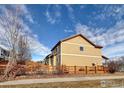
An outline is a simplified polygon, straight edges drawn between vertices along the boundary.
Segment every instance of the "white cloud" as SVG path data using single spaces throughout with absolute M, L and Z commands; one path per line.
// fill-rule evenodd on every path
M 83 25 L 79 23 L 77 23 L 75 27 L 76 34 L 77 32 L 79 34 L 80 33 L 87 36 L 88 37 L 93 37 L 92 28 L 89 27 L 85 25 Z
M 114 44 L 118 42 L 123 42 L 124 38 L 124 21 L 120 21 L 118 22 L 112 27 L 108 29 L 98 28 L 95 29 L 87 26 L 88 25 L 81 25 L 80 23 L 76 24 L 75 29 L 76 33 L 80 33 L 86 36 L 96 43 L 101 45 L 106 46 Z
M 30 28 L 25 22 L 24 20 L 20 18 L 19 21 L 21 25 L 22 23 L 23 28 L 23 32 L 24 31 L 28 32 L 28 34 L 26 34 L 28 38 L 30 49 L 32 54 L 34 55 L 38 55 L 42 57 L 44 57 L 48 54 L 50 53 L 50 49 L 48 48 L 38 40 L 38 35 L 34 34 L 32 30 Z M 7 44 L 5 43 L 7 43 L 4 38 L 5 36 L 4 37 L 5 33 L 5 31 L 0 25 L 0 43 L 2 47 L 2 45 L 6 46 Z M 3 11 L 5 11 L 4 9 Z
M 7 6 L 8 6 L 15 9 L 15 8 L 19 8 L 19 10 L 24 17 L 31 23 L 35 23 L 32 16 L 30 12 L 26 6 L 27 5 L 19 4 L 15 5 L 11 4 L 13 5 L 0 5 L 0 11 L 4 12 Z
M 30 49 L 32 54 L 34 55 L 41 56 L 41 58 L 42 58 L 49 54 L 50 53 L 50 49 L 43 44 L 38 40 L 38 35 L 33 33 L 33 31 L 28 27 L 30 26 L 26 25 L 23 21 L 22 24 L 24 27 L 24 31 L 28 32 L 27 33 L 26 35 L 27 35 Z
M 100 10 L 100 14 L 97 14 L 95 18 L 98 19 L 100 19 L 104 21 L 104 20 L 109 18 L 112 17 L 116 20 L 121 20 L 122 18 L 123 15 L 124 17 L 124 5 L 98 5 L 98 8 L 102 9 Z
M 66 6 L 69 12 L 73 12 L 74 11 L 72 7 L 70 7 L 72 6 L 68 4 L 64 5 Z
M 72 6 L 68 4 L 65 5 L 68 11 L 68 15 L 72 22 L 75 22 L 75 19 L 74 10 Z
M 18 7 L 20 11 L 30 23 L 34 23 L 34 22 L 33 18 L 31 14 L 27 8 L 26 5 L 21 5 L 23 4 L 19 5 L 12 5 L 10 6 L 14 8 Z
M 31 14 L 28 10 L 26 6 L 27 5 L 21 5 L 19 6 L 22 12 L 23 12 L 25 16 L 29 21 L 29 22 L 34 23 L 34 22 L 33 18 Z
M 59 22 L 61 18 L 61 11 L 60 13 L 61 7 L 58 5 L 48 5 L 45 13 L 47 20 L 49 23 L 54 24 Z M 53 8 L 54 12 L 49 11 L 52 10 Z
M 69 29 L 64 29 L 64 32 L 67 33 L 72 33 L 74 31 Z
M 33 33 L 33 31 L 28 27 L 30 26 L 26 25 L 23 21 L 22 25 L 24 26 L 24 30 L 29 33 L 27 34 L 29 45 L 32 55 L 33 54 L 34 55 L 41 56 L 41 58 L 44 57 L 50 53 L 50 49 L 43 44 L 38 40 L 38 35 Z
M 42 56 L 40 57 L 45 56 L 50 53 L 50 49 L 45 46 L 41 43 L 39 42 L 40 41 L 35 38 L 29 36 L 28 38 L 30 45 L 31 50 L 33 54 L 38 55 Z
M 99 44 L 99 40 L 100 42 L 100 44 L 104 45 L 104 40 L 103 42 L 104 38 L 102 37 L 101 37 L 100 33 L 102 33 L 100 32 L 104 30 L 102 28 L 100 29 L 96 28 L 96 29 L 86 26 L 88 25 L 83 25 L 79 23 L 78 22 L 75 26 L 75 30 L 77 34 L 81 34 L 85 36 L 95 43 Z
M 85 5 L 80 5 L 80 9 L 84 9 L 85 7 Z
M 28 10 L 26 6 L 27 5 L 20 5 L 21 10 L 23 11 L 24 15 L 26 15 L 26 18 L 32 23 L 34 23 L 34 21 L 31 14 Z
M 117 56 L 115 57 L 120 56 L 124 56 L 124 43 L 120 44 L 117 44 L 113 46 L 109 47 L 103 49 L 103 54 L 109 57 L 113 57 Z
M 124 41 L 124 21 L 120 21 L 116 23 L 115 26 L 112 27 L 106 30 L 107 31 L 98 37 L 104 38 L 103 39 L 103 41 L 107 44 L 104 46 L 111 45 L 117 43 L 119 43 Z M 99 41 L 100 43 L 100 40 Z
M 38 36 L 35 34 L 33 34 L 31 30 L 28 26 L 29 25 L 27 25 L 24 23 L 21 24 L 24 26 L 24 30 L 29 33 L 25 35 L 27 35 L 30 48 L 32 54 L 42 56 L 40 57 L 45 57 L 46 55 L 50 53 L 50 49 L 48 48 L 44 45 L 38 40 Z M 7 44 L 5 43 L 8 43 L 4 40 L 5 34 L 4 28 L 3 30 L 0 26 L 0 43 L 2 46 L 6 46 Z
M 28 32 L 27 37 L 28 35 L 28 40 L 30 48 L 31 51 L 33 55 L 37 55 L 43 57 L 44 57 L 48 54 L 50 53 L 50 49 L 43 44 L 38 40 L 38 35 L 33 33 L 31 29 L 30 30 L 29 26 L 24 23 L 22 25 L 24 26 L 24 30 Z
M 51 17 L 49 11 L 46 11 L 46 16 L 48 20 L 48 23 L 49 21 L 52 25 L 53 24 L 57 21 L 55 19 Z
M 92 41 L 97 44 L 104 46 L 103 50 L 104 54 L 109 56 L 109 57 L 124 55 L 124 47 L 123 49 L 124 45 L 124 21 L 120 21 L 118 22 L 112 27 L 108 29 L 98 28 L 95 29 L 95 28 L 90 27 L 86 25 L 81 25 L 83 24 L 78 23 L 75 25 L 75 29 L 76 33 L 80 33 L 84 35 L 90 39 Z

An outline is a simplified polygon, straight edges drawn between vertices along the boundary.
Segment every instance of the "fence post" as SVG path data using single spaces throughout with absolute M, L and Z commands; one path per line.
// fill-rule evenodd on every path
M 103 65 L 103 71 L 105 74 L 105 69 Z
M 74 74 L 76 74 L 76 66 L 74 66 Z
M 95 75 L 97 73 L 96 69 L 96 65 L 95 68 Z
M 50 74 L 50 66 L 48 64 L 48 74 Z
M 87 75 L 87 66 L 85 66 L 85 69 Z
M 61 66 L 62 74 L 64 72 L 63 69 L 63 65 Z

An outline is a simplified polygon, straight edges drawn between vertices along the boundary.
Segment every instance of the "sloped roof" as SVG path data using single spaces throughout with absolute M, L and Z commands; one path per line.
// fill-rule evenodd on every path
M 94 43 L 81 34 L 76 34 L 78 35 L 74 35 L 68 38 L 66 38 L 62 40 L 59 41 L 51 50 L 51 51 L 62 42 L 66 41 L 75 37 L 80 36 L 83 38 L 92 45 L 96 48 L 104 48 L 102 46 L 94 44 Z
M 102 58 L 103 58 L 107 60 L 109 59 L 109 58 L 103 55 L 102 54 Z
M 3 50 L 9 51 L 9 49 L 3 45 L 0 44 L 0 48 L 5 49 Z

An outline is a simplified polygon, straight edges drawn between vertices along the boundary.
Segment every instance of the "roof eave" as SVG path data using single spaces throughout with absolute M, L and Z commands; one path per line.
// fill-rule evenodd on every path
M 103 58 L 108 60 L 109 58 L 103 55 L 102 54 L 102 58 Z
M 56 46 L 57 46 L 62 42 L 60 41 L 50 50 L 53 51 L 54 50 Z
M 97 45 L 95 45 L 95 48 L 100 48 L 100 49 L 104 47 Z
M 92 45 L 96 48 L 101 48 L 99 49 L 104 48 L 102 46 L 98 45 L 95 44 L 88 39 L 84 36 L 82 34 L 78 34 L 73 36 L 72 36 L 68 38 L 62 40 L 57 43 L 51 50 L 51 51 L 55 49 L 56 46 L 60 44 L 60 43 L 70 39 L 77 36 L 81 36 L 82 37 L 86 40 Z

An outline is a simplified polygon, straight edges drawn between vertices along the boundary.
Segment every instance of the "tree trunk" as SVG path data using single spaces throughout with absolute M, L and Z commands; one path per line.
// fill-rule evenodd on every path
M 14 78 L 13 74 L 14 76 L 13 72 L 14 73 L 13 71 L 15 70 L 13 70 L 16 66 L 17 68 L 17 63 L 16 56 L 17 56 L 14 50 L 13 48 L 13 50 L 10 54 L 9 62 L 8 63 L 5 70 L 4 75 L 2 79 L 5 80 L 14 79 L 13 76 Z

